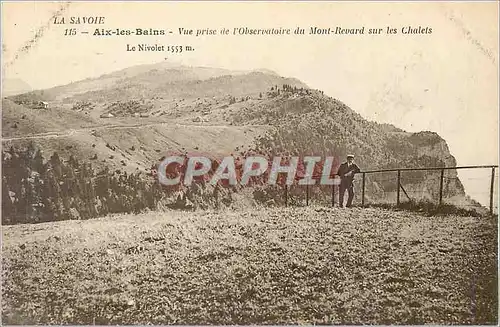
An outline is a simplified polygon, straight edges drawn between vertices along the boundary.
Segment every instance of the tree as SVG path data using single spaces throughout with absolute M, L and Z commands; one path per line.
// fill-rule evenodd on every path
M 7 179 L 3 175 L 2 182 L 2 204 L 1 208 L 2 212 L 2 224 L 7 224 L 16 223 L 17 221 L 15 220 L 16 216 L 16 212 L 14 204 L 10 196 L 10 191 L 8 186 Z
M 35 154 L 32 161 L 32 169 L 40 174 L 44 172 L 45 168 L 44 164 L 43 163 L 43 156 L 41 150 L 38 149 Z

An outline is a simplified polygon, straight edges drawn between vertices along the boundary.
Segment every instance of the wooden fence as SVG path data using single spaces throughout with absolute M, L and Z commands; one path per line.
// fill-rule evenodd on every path
M 474 169 L 491 169 L 491 175 L 489 195 L 489 208 L 490 214 L 493 214 L 494 196 L 494 189 L 495 171 L 498 166 L 496 165 L 481 165 L 477 166 L 469 166 L 447 167 L 408 168 L 386 169 L 360 171 L 357 175 L 362 175 L 361 200 L 361 206 L 365 206 L 365 197 L 366 175 L 370 174 L 392 172 L 396 173 L 395 179 L 397 188 L 396 195 L 396 205 L 399 207 L 401 203 L 401 190 L 407 198 L 411 200 L 405 189 L 401 183 L 401 172 L 406 171 L 440 171 L 439 198 L 439 205 L 443 205 L 443 196 L 444 174 L 445 170 Z M 306 189 L 306 205 L 309 205 L 310 198 L 309 185 L 305 185 Z M 335 204 L 335 185 L 332 185 L 331 202 L 333 207 Z M 288 188 L 285 184 L 285 205 L 288 205 Z

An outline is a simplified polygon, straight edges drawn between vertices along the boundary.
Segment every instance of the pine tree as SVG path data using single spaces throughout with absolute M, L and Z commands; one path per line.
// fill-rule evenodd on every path
M 44 169 L 44 167 L 42 151 L 38 149 L 35 154 L 32 161 L 32 167 L 33 171 L 35 171 L 41 174 L 43 173 Z
M 9 185 L 8 187 L 7 179 L 4 174 L 4 176 L 2 176 L 2 204 L 1 208 L 2 212 L 2 224 L 10 224 L 17 223 L 16 218 L 16 212 L 15 207 L 11 199 L 10 194 Z
M 61 162 L 60 158 L 57 152 L 54 152 L 52 156 L 50 158 L 50 162 L 54 175 L 55 173 L 56 178 L 58 178 L 62 175 L 62 171 Z

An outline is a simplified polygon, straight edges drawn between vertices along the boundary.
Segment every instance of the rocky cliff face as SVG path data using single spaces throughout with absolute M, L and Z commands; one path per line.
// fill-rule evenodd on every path
M 325 156 L 334 154 L 341 162 L 349 152 L 355 154 L 357 162 L 364 171 L 383 169 L 436 167 L 452 167 L 456 165 L 456 161 L 449 151 L 446 141 L 434 132 L 409 133 L 390 125 L 376 123 L 368 121 L 341 102 L 326 96 L 317 91 L 284 87 L 278 92 L 272 91 L 268 102 L 259 106 L 247 108 L 234 114 L 231 121 L 235 124 L 270 124 L 275 128 L 259 139 L 256 143 L 256 150 L 271 154 L 314 155 Z M 404 189 L 401 193 L 401 200 L 416 200 L 425 199 L 437 201 L 439 196 L 440 171 L 406 171 L 401 173 L 401 183 Z M 376 202 L 385 201 L 394 203 L 397 190 L 397 172 L 384 172 L 380 173 L 366 174 L 366 200 Z M 443 186 L 443 198 L 465 197 L 464 189 L 455 170 L 446 170 Z M 357 177 L 358 185 L 361 178 Z

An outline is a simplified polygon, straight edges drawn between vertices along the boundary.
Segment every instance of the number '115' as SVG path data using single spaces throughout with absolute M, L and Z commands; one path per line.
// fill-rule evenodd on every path
M 76 30 L 75 28 L 71 28 L 69 29 L 65 29 L 64 35 L 67 36 L 68 36 L 76 35 Z

